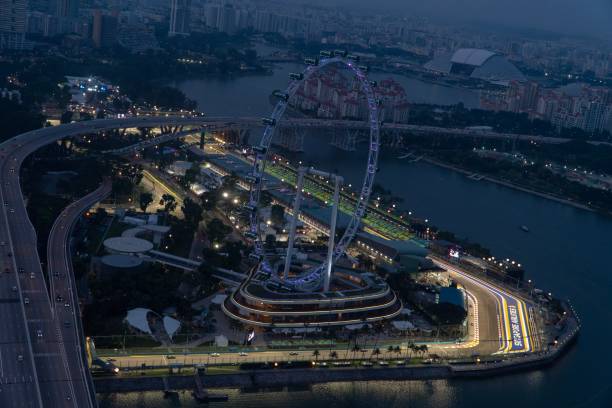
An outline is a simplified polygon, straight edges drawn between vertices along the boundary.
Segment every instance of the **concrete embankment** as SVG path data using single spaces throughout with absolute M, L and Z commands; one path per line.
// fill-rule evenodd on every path
M 203 377 L 204 387 L 215 388 L 257 388 L 305 385 L 319 383 L 354 381 L 422 380 L 448 378 L 452 374 L 449 366 L 418 366 L 414 367 L 365 369 L 361 368 L 347 368 L 333 369 L 329 368 L 309 369 L 284 369 L 247 371 L 243 373 L 211 375 Z M 101 393 L 164 390 L 163 377 L 150 377 L 146 378 L 95 378 L 96 392 Z M 168 389 L 194 389 L 194 376 L 172 376 L 167 378 Z

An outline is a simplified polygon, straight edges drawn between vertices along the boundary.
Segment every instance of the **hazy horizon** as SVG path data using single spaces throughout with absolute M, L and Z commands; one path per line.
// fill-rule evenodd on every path
M 595 37 L 608 41 L 612 41 L 612 0 L 585 0 L 578 2 L 574 0 L 430 0 L 424 2 L 417 0 L 379 0 L 375 3 L 364 0 L 310 0 L 309 3 L 315 3 L 329 6 L 352 7 L 401 10 L 407 13 L 416 13 L 420 16 L 461 24 L 470 23 L 485 23 L 489 25 L 498 24 L 504 28 L 527 29 L 535 29 L 569 35 Z M 305 0 L 292 0 L 301 3 Z

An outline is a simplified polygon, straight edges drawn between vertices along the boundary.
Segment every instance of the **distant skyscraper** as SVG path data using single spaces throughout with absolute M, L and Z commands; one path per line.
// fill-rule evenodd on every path
M 218 18 L 217 25 L 218 30 L 221 32 L 234 33 L 236 26 L 236 10 L 230 5 L 225 5 L 220 11 Z
M 171 0 L 170 17 L 170 23 L 168 35 L 170 36 L 181 35 L 189 35 L 190 31 L 190 14 L 191 0 Z
M 51 4 L 55 3 L 55 10 L 51 10 L 52 14 L 54 14 L 58 17 L 62 18 L 69 17 L 75 18 L 78 16 L 79 4 L 79 0 L 54 0 L 54 3 L 52 0 Z
M 99 48 L 112 46 L 116 42 L 117 38 L 118 18 L 114 15 L 104 15 L 101 10 L 96 10 L 93 17 L 92 38 L 94 45 Z
M 607 114 L 606 107 L 603 103 L 596 101 L 591 101 L 585 105 L 584 112 L 584 130 L 588 132 L 602 131 L 606 123 L 606 116 Z
M 24 47 L 25 41 L 27 6 L 27 0 L 0 0 L 0 48 L 20 49 Z
M 258 10 L 255 16 L 255 27 L 254 27 L 257 31 L 264 32 L 270 32 L 274 31 L 274 21 L 276 16 L 269 12 L 268 11 Z
M 205 7 L 205 25 L 212 28 L 216 28 L 217 26 L 217 22 L 220 8 L 219 5 L 213 4 L 207 4 Z

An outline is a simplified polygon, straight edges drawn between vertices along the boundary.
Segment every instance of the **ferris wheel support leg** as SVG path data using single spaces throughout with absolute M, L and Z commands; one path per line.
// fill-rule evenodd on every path
M 330 224 L 330 229 L 325 273 L 324 288 L 325 292 L 329 291 L 331 280 L 331 276 L 333 264 L 333 260 L 335 237 L 335 233 L 337 220 L 337 216 L 339 203 L 339 197 L 340 183 L 342 182 L 342 178 L 336 175 L 334 178 L 335 184 L 334 190 L 332 212 Z
M 304 179 L 307 169 L 301 166 L 298 170 L 298 176 L 296 188 L 296 194 L 294 202 L 293 211 L 293 215 L 291 223 L 290 228 L 288 239 L 288 244 L 283 275 L 283 279 L 287 280 L 289 271 L 291 264 L 292 259 L 295 235 L 296 228 L 299 215 L 303 185 L 304 185 Z

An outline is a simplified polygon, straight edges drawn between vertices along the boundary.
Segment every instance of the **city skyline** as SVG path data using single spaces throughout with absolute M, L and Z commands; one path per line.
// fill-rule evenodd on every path
M 612 37 L 612 29 L 609 23 L 609 19 L 612 14 L 612 4 L 604 0 L 587 0 L 583 2 L 577 2 L 569 0 L 538 0 L 534 1 L 526 0 L 498 0 L 494 1 L 480 0 L 470 0 L 459 2 L 451 0 L 433 0 L 425 2 L 412 0 L 408 1 L 384 0 L 377 2 L 377 10 L 397 10 L 406 12 L 407 16 L 421 16 L 433 19 L 443 23 L 453 23 L 463 25 L 475 24 L 476 26 L 485 25 L 488 30 L 494 31 L 498 24 L 504 32 L 509 28 L 516 30 L 530 30 L 577 36 L 595 37 L 608 43 Z M 360 7 L 364 9 L 371 9 L 371 3 L 364 0 L 350 1 L 340 0 L 333 2 L 320 2 L 321 5 L 331 5 L 336 4 L 343 7 Z M 299 4 L 301 0 L 291 0 Z

